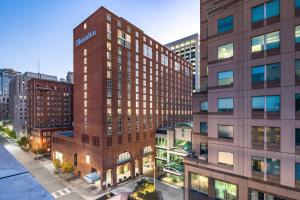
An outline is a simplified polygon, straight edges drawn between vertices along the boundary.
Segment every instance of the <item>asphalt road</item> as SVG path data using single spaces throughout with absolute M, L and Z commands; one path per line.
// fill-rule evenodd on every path
M 56 199 L 61 200 L 84 200 L 84 198 L 82 197 L 70 187 L 66 187 L 68 186 L 61 180 L 53 175 L 52 172 L 39 163 L 39 161 L 33 159 L 32 154 L 24 152 L 24 151 L 14 144 L 10 143 L 7 139 L 0 135 L 0 145 L 3 145 L 21 164 L 25 166 L 35 179 Z

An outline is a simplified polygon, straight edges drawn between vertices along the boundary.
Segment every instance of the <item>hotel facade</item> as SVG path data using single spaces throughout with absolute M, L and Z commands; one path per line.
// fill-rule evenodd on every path
M 191 120 L 192 69 L 192 65 L 181 58 L 159 43 L 148 36 L 141 30 L 122 18 L 101 7 L 74 29 L 74 134 L 55 134 L 52 141 L 52 157 L 62 160 L 68 159 L 74 164 L 75 172 L 83 176 L 94 171 L 100 175 L 101 187 L 111 186 L 140 174 L 144 174 L 153 168 L 155 153 L 155 132 L 158 127 L 173 125 L 179 122 Z
M 242 0 L 226 0 L 222 1 L 210 0 L 201 0 L 201 32 L 200 36 L 201 44 L 200 92 L 193 95 L 193 149 L 195 154 L 185 159 L 185 199 L 222 199 L 257 200 L 274 199 L 278 200 L 289 199 L 300 199 L 300 157 L 299 153 L 300 137 L 300 89 L 299 85 L 300 71 L 300 16 L 300 0 Z

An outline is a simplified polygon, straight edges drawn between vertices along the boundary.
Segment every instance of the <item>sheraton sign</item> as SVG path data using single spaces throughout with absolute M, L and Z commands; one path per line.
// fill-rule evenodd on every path
M 75 41 L 76 47 L 77 47 L 84 43 L 95 36 L 96 35 L 96 31 L 95 30 L 93 31 L 88 33 L 84 36 L 83 37 L 78 39 Z

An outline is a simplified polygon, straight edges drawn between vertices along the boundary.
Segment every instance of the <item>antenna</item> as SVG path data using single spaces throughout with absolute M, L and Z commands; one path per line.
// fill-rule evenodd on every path
M 37 62 L 38 66 L 37 64 L 38 70 L 38 78 L 41 78 L 40 73 L 40 59 L 38 57 L 38 64 Z

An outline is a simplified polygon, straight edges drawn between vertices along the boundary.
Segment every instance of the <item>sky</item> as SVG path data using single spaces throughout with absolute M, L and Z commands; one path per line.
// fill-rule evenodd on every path
M 39 59 L 40 73 L 55 75 L 59 78 L 65 77 L 68 71 L 73 71 L 73 29 L 100 7 L 103 6 L 117 15 L 124 18 L 142 30 L 151 37 L 162 44 L 165 44 L 195 33 L 199 33 L 200 29 L 200 0 L 0 0 L 0 68 L 12 68 L 18 71 L 23 72 L 29 71 L 34 72 L 38 72 L 38 61 Z

